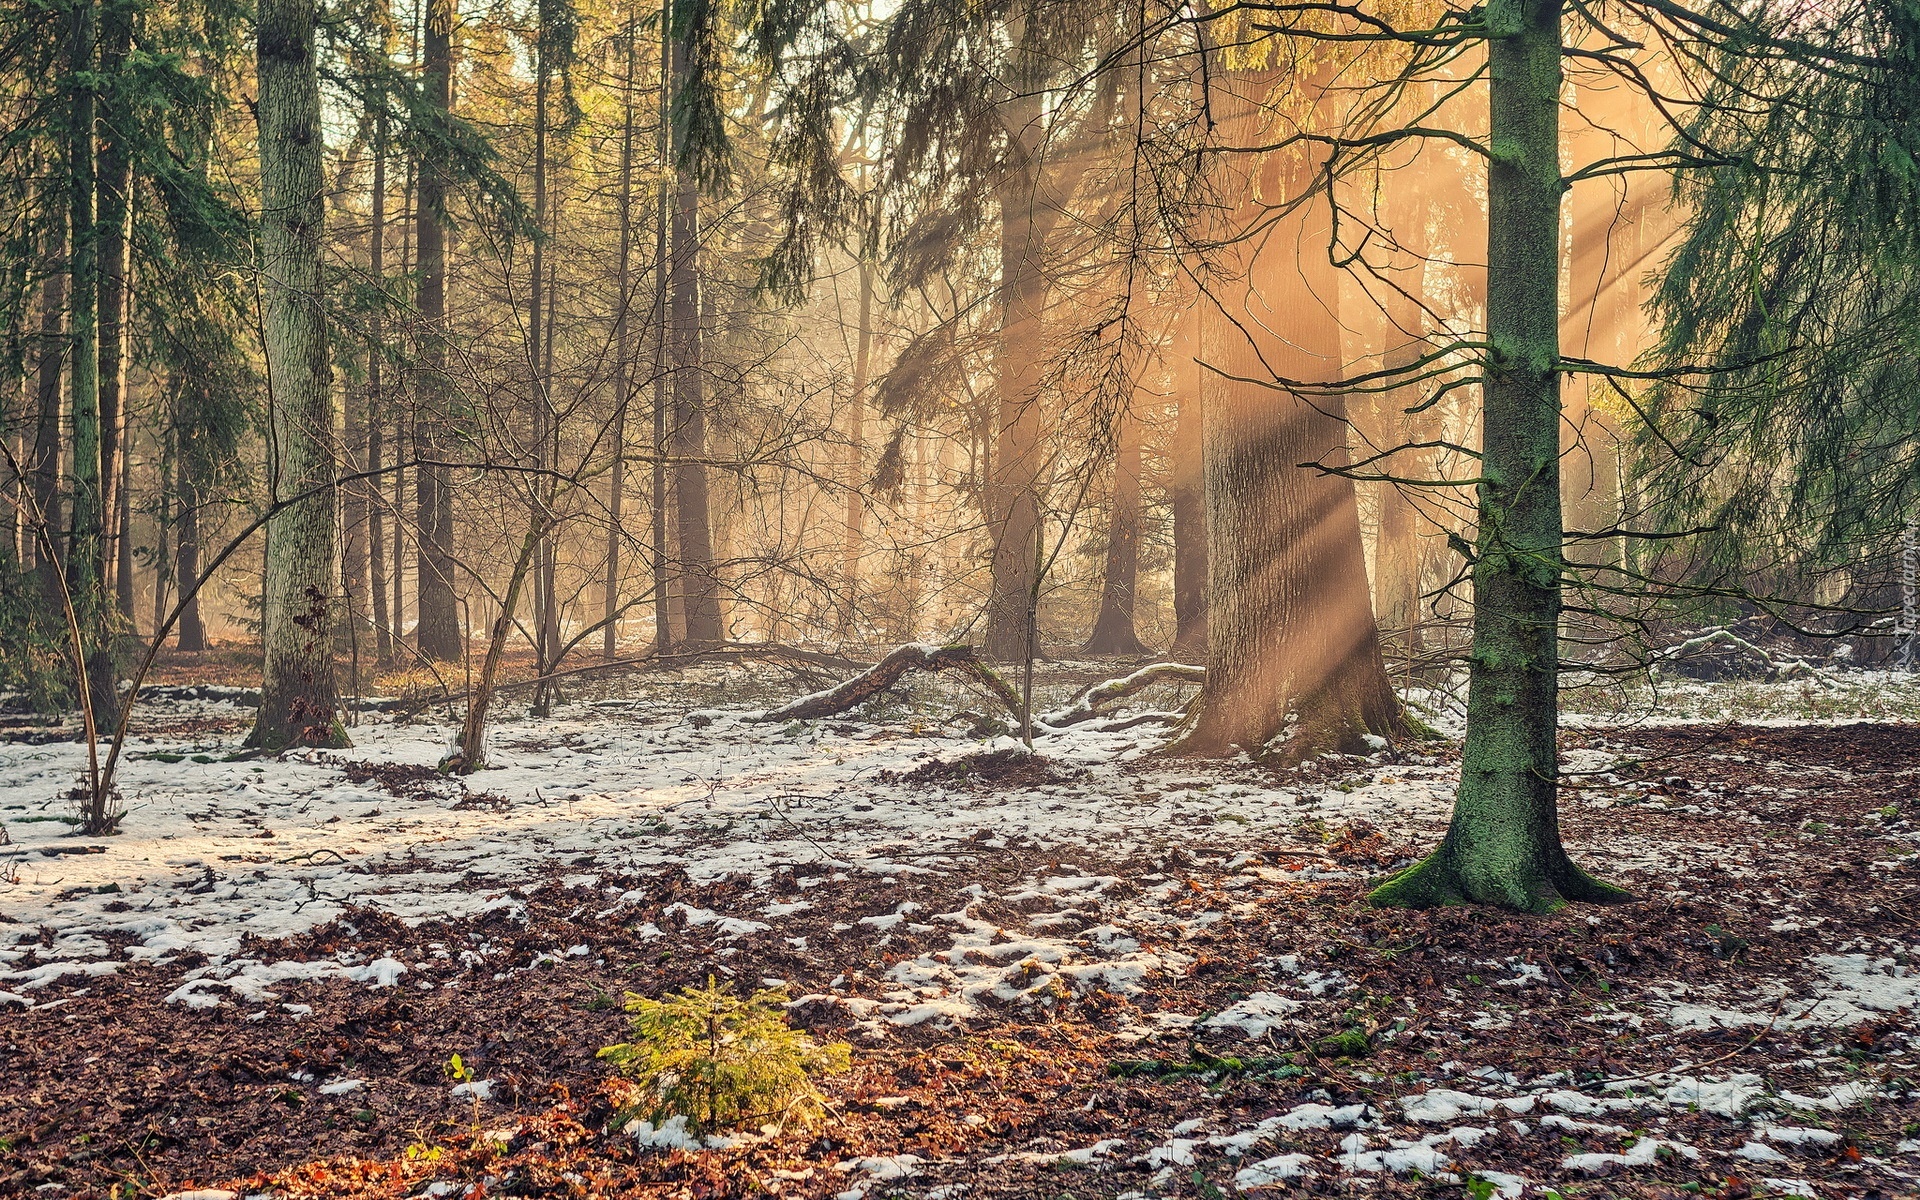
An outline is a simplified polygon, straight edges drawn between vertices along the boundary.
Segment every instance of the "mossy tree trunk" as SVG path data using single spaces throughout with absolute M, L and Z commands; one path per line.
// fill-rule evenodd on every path
M 258 12 L 258 119 L 260 152 L 263 337 L 272 396 L 270 466 L 273 499 L 291 501 L 268 524 L 262 630 L 265 659 L 261 704 L 249 744 L 275 751 L 291 746 L 344 746 L 347 742 L 339 717 L 331 645 L 335 539 L 333 414 L 322 261 L 324 227 L 323 133 L 315 42 L 316 0 L 264 0 Z
M 1572 900 L 1611 901 L 1626 894 L 1590 877 L 1573 864 L 1561 845 L 1557 817 L 1557 637 L 1563 573 L 1558 329 L 1560 208 L 1564 189 L 1558 158 L 1561 0 L 1514 0 L 1502 7 L 1510 26 L 1490 41 L 1490 136 L 1487 321 L 1490 346 L 1486 371 L 1467 730 L 1460 783 L 1450 828 L 1436 852 L 1372 893 L 1374 904 L 1420 906 L 1472 901 L 1532 912 L 1549 912 Z

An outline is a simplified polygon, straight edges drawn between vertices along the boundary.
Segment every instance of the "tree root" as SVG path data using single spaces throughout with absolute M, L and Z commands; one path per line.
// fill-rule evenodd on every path
M 1551 914 L 1574 902 L 1616 903 L 1634 900 L 1631 893 L 1588 875 L 1557 847 L 1542 853 L 1543 861 L 1518 869 L 1489 862 L 1477 867 L 1462 862 L 1455 838 L 1450 833 L 1432 854 L 1373 889 L 1366 898 L 1372 907 L 1427 908 L 1475 903 L 1492 905 L 1535 914 Z

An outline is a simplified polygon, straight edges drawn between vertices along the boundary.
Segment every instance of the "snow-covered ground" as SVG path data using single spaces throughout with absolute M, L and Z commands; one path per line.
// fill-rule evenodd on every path
M 1155 756 L 1161 726 L 1105 731 L 1101 720 L 1043 736 L 1035 759 L 1009 737 L 969 737 L 960 697 L 929 686 L 883 715 L 776 725 L 745 704 L 752 678 L 715 671 L 640 699 L 577 701 L 549 720 L 508 719 L 493 733 L 490 769 L 459 782 L 432 773 L 454 731 L 432 720 L 362 722 L 351 750 L 233 761 L 246 713 L 221 702 L 156 703 L 119 779 L 128 814 L 116 836 L 77 839 L 62 820 L 85 750 L 72 742 L 0 747 L 0 973 L 0 1009 L 61 1006 L 103 975 L 205 955 L 165 997 L 173 1006 L 303 1014 L 273 989 L 307 979 L 343 979 L 370 988 L 450 988 L 437 963 L 344 951 L 310 961 L 274 953 L 274 943 L 365 908 L 408 922 L 522 914 L 536 890 L 558 889 L 598 916 L 632 915 L 648 903 L 631 881 L 676 872 L 697 884 L 742 877 L 749 900 L 730 912 L 677 903 L 657 912 L 728 942 L 783 937 L 804 951 L 808 885 L 852 878 L 954 881 L 952 907 L 905 900 L 842 925 L 876 935 L 876 984 L 862 990 L 840 980 L 802 1001 L 839 1008 L 871 1043 L 1096 989 L 1126 997 L 1195 963 L 1193 940 L 1214 926 L 1262 919 L 1253 894 L 1266 885 L 1357 877 L 1363 869 L 1325 856 L 1321 837 L 1362 820 L 1395 845 L 1429 845 L 1447 818 L 1455 772 L 1444 754 L 1395 753 L 1327 762 L 1302 777 Z M 1540 1138 L 1542 1170 L 1594 1174 L 1711 1154 L 1666 1128 L 1675 1114 L 1708 1112 L 1745 1130 L 1737 1165 L 1778 1194 L 1824 1194 L 1793 1176 L 1794 1161 L 1831 1135 L 1804 1122 L 1876 1103 L 1914 1104 L 1920 1093 L 1842 1078 L 1816 1093 L 1795 1092 L 1763 1077 L 1687 1064 L 1608 1082 L 1488 1074 L 1469 1061 L 1444 1063 L 1430 1085 L 1378 1104 L 1313 1101 L 1245 1126 L 1205 1119 L 1146 1149 L 1105 1142 L 1033 1153 L 1083 1164 L 1125 1157 L 1170 1180 L 1200 1154 L 1233 1159 L 1235 1186 L 1249 1191 L 1306 1177 L 1468 1173 L 1474 1145 L 1491 1136 Z M 1880 942 L 1828 946 L 1767 991 L 1728 998 L 1675 980 L 1650 1006 L 1594 1009 L 1592 1036 L 1840 1027 L 1920 1006 L 1916 947 Z M 1143 1045 L 1188 1032 L 1270 1043 L 1312 1005 L 1338 1006 L 1357 986 L 1341 972 L 1280 958 L 1262 966 L 1269 986 L 1217 1011 L 1125 1016 L 1112 1032 Z M 1837 702 L 1808 714 L 1804 688 L 1855 694 L 1842 684 L 1684 685 L 1690 719 L 1741 710 L 1772 720 L 1869 716 Z M 1512 958 L 1488 964 L 1515 1004 L 1453 1014 L 1445 996 L 1421 996 L 1417 1009 L 1493 1032 L 1510 1026 L 1541 970 Z M 1684 806 L 1611 785 L 1606 751 L 1573 754 L 1569 769 L 1598 773 L 1570 804 Z M 1706 848 L 1662 834 L 1616 849 L 1623 863 L 1683 863 Z M 1045 866 L 1010 879 L 974 869 L 981 855 L 1010 846 L 1041 850 Z M 1637 1130 L 1619 1153 L 1557 1153 L 1563 1133 Z M 1260 1154 L 1281 1131 L 1337 1133 L 1338 1148 Z M 1202 904 L 1172 862 L 1206 863 L 1226 882 Z M 1573 718 L 1580 728 L 1635 723 L 1630 706 Z M 1491 1170 L 1479 1174 L 1503 1196 L 1521 1196 L 1529 1179 Z M 858 1162 L 848 1168 L 852 1200 L 884 1178 Z M 1024 912 L 1024 930 L 978 912 L 989 904 Z M 1906 678 L 1858 683 L 1880 705 Z M 1920 1141 L 1895 1151 L 1906 1178 L 1920 1168 Z M 767 884 L 784 867 L 800 889 L 776 895 Z M 904 951 L 880 967 L 878 953 L 898 933 Z

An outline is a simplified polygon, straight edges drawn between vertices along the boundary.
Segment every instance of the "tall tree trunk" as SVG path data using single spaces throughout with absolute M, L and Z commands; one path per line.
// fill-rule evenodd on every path
M 423 462 L 416 468 L 417 647 L 422 656 L 439 662 L 459 659 L 465 651 L 454 590 L 453 522 L 450 469 L 442 464 L 447 451 L 452 389 L 447 372 L 447 271 L 444 214 L 449 185 L 444 165 L 427 156 L 418 162 L 417 258 L 419 284 L 417 301 L 422 327 L 421 368 L 416 374 L 414 429 L 415 456 Z M 425 102 L 444 113 L 452 111 L 454 0 L 427 0 L 422 48 L 422 87 Z
M 842 632 L 857 635 L 857 616 L 859 608 L 860 563 L 865 541 L 865 485 L 864 464 L 867 391 L 870 383 L 873 331 L 874 271 L 863 250 L 858 267 L 858 323 L 853 380 L 848 415 L 848 462 L 842 558 L 843 615 Z
M 1575 900 L 1616 901 L 1626 894 L 1587 875 L 1571 862 L 1561 845 L 1557 815 L 1557 642 L 1563 557 L 1560 479 L 1559 240 L 1564 187 L 1559 164 L 1562 0 L 1518 0 L 1506 10 L 1514 26 L 1489 44 L 1490 143 L 1503 151 L 1488 164 L 1488 341 L 1477 531 L 1473 572 L 1475 602 L 1466 736 L 1459 787 L 1450 828 L 1436 852 L 1372 893 L 1373 903 L 1417 906 L 1473 901 L 1541 913 Z
M 166 449 L 163 435 L 157 463 L 157 481 L 153 509 L 156 530 L 153 554 L 154 580 L 151 614 L 151 625 L 157 639 L 170 607 L 170 587 L 175 581 L 175 569 L 169 545 L 169 537 L 173 527 L 174 489 L 176 456 Z
M 1380 521 L 1376 540 L 1374 582 L 1375 612 L 1387 644 L 1394 653 L 1411 660 L 1419 649 L 1420 593 L 1423 572 L 1418 513 L 1406 484 L 1379 483 Z M 1430 412 L 1410 413 L 1424 398 L 1419 384 L 1400 384 L 1371 398 L 1377 412 L 1375 436 L 1380 453 L 1425 439 L 1421 434 L 1431 423 Z M 1382 370 L 1409 372 L 1428 348 L 1421 334 L 1419 306 L 1397 295 L 1387 303 Z M 1414 478 L 1424 478 L 1430 456 L 1426 451 L 1404 450 L 1381 461 L 1375 473 Z M 1419 245 L 1408 235 L 1402 244 Z
M 551 66 L 546 50 L 545 5 L 540 5 L 535 40 L 535 82 L 533 212 L 534 227 L 528 297 L 527 350 L 530 395 L 533 406 L 533 474 L 527 481 L 535 514 L 545 510 L 538 497 L 552 493 L 545 472 L 557 467 L 550 454 L 556 416 L 550 395 L 547 300 L 546 245 L 548 234 L 548 151 Z M 558 641 L 554 549 L 550 526 L 537 520 L 532 524 L 536 675 L 544 677 L 552 667 Z M 551 713 L 551 692 L 548 683 L 536 684 L 530 711 L 536 717 Z
M 635 87 L 637 76 L 638 17 L 630 17 L 625 35 L 618 203 L 619 244 L 616 274 L 616 322 L 613 336 L 615 357 L 615 410 L 610 432 L 613 458 L 609 474 L 608 521 L 603 570 L 602 658 L 612 660 L 617 654 L 621 581 L 620 552 L 623 528 L 628 417 L 632 399 L 632 358 L 631 335 L 635 120 Z
M 36 349 L 35 420 L 32 444 L 27 462 L 28 486 L 34 509 L 45 524 L 47 544 L 58 545 L 62 542 L 62 375 L 68 347 L 65 324 L 68 276 L 66 264 L 68 245 L 63 223 L 50 235 L 40 299 L 41 313 Z M 58 605 L 60 564 L 47 558 L 41 542 L 28 531 L 42 593 L 50 603 Z
M 1169 654 L 1188 661 L 1206 656 L 1208 640 L 1207 605 L 1208 550 L 1204 496 L 1203 453 L 1205 412 L 1202 370 L 1198 362 L 1202 313 L 1198 299 L 1191 311 L 1181 317 L 1173 367 L 1177 393 L 1177 411 L 1170 452 L 1168 495 L 1173 527 L 1173 579 L 1175 634 Z
M 200 456 L 195 453 L 190 415 L 204 402 L 205 381 L 188 369 L 175 369 L 170 375 L 169 393 L 174 407 L 169 419 L 170 458 L 174 462 L 176 479 L 175 512 L 172 530 L 175 546 L 175 580 L 184 602 L 177 628 L 176 649 L 188 652 L 202 652 L 209 648 L 202 613 L 200 516 L 206 493 Z
M 1041 434 L 1040 375 L 1045 357 L 1044 310 L 1047 292 L 1044 257 L 1048 222 L 1036 219 L 1040 167 L 1037 146 L 1043 131 L 1042 102 L 1038 91 L 1007 103 L 1005 160 L 996 193 L 1000 210 L 999 283 L 1000 336 L 996 349 L 996 391 L 992 462 L 984 491 L 984 508 L 992 550 L 990 590 L 982 648 L 987 658 L 1000 661 L 1022 660 L 1038 652 L 1031 620 L 1036 599 L 1040 527 L 1039 464 Z M 1022 29 L 1035 25 L 1029 17 Z
M 101 76 L 116 83 L 106 105 L 98 149 L 99 391 L 101 458 L 101 514 L 104 538 L 113 545 L 113 579 L 118 617 L 127 622 L 133 618 L 132 542 L 123 520 L 131 511 L 120 485 L 128 476 L 123 463 L 127 438 L 127 383 L 131 273 L 132 170 L 124 136 L 130 118 L 118 96 L 127 85 L 118 79 L 131 48 L 133 5 L 111 2 L 102 9 L 99 57 Z
M 674 205 L 670 156 L 671 102 L 673 87 L 671 18 L 674 0 L 661 1 L 655 159 L 660 176 L 656 198 L 654 263 L 653 344 L 653 388 L 650 487 L 650 533 L 652 541 L 652 582 L 655 633 L 654 654 L 664 655 L 674 648 L 672 619 L 668 508 L 669 496 L 667 463 L 669 415 L 669 280 L 670 274 L 669 235 Z
M 289 503 L 268 521 L 262 630 L 265 655 L 260 709 L 248 744 L 276 751 L 291 746 L 345 746 L 334 676 L 332 636 L 336 505 L 331 375 L 322 260 L 325 232 L 324 145 L 315 32 L 317 0 L 262 0 L 258 17 L 257 61 L 264 347 L 270 386 L 270 498 Z
M 1208 670 L 1195 722 L 1179 744 L 1185 753 L 1224 755 L 1243 749 L 1255 756 L 1284 734 L 1283 756 L 1296 759 L 1331 750 L 1367 753 L 1369 737 L 1392 737 L 1404 722 L 1385 674 L 1367 586 L 1365 556 L 1353 483 L 1306 464 L 1346 465 L 1347 432 L 1340 396 L 1305 395 L 1241 380 L 1272 377 L 1324 382 L 1341 373 L 1338 274 L 1327 258 L 1330 214 L 1324 200 L 1302 208 L 1258 239 L 1230 241 L 1203 311 L 1203 357 L 1208 366 L 1204 482 L 1210 569 Z M 1262 164 L 1283 181 L 1260 192 L 1296 194 L 1307 186 L 1318 164 L 1295 153 Z M 1235 179 L 1238 235 L 1263 208 L 1250 179 Z
M 1084 651 L 1089 654 L 1136 657 L 1149 653 L 1136 634 L 1135 617 L 1141 523 L 1141 433 L 1139 420 L 1129 408 L 1114 416 L 1115 451 L 1112 494 L 1107 529 L 1107 545 L 1100 611 Z
M 97 97 L 95 90 L 98 30 L 94 0 L 80 0 L 73 9 L 70 26 L 69 65 L 73 73 L 68 147 L 70 316 L 69 385 L 72 452 L 68 549 L 65 566 L 67 590 L 82 632 L 86 680 L 80 681 L 90 696 L 95 729 L 107 729 L 117 722 L 117 696 L 109 642 L 109 606 L 105 592 L 105 481 L 103 477 L 99 329 L 100 307 L 96 145 Z
M 374 133 L 370 246 L 370 271 L 378 293 L 370 324 L 370 345 L 366 407 L 366 470 L 370 473 L 364 486 L 370 601 L 377 663 L 384 665 L 393 659 L 395 629 L 388 600 L 387 562 L 384 527 L 383 469 L 386 450 L 384 432 L 387 407 L 383 389 L 385 357 L 384 316 L 386 297 L 385 273 L 387 125 L 383 95 Z
M 709 491 L 705 466 L 699 461 L 706 453 L 704 380 L 699 250 L 700 235 L 699 187 L 692 174 L 683 167 L 679 172 L 673 227 L 671 330 L 673 413 L 670 447 L 674 459 L 673 476 L 677 532 L 677 558 L 682 582 L 687 644 L 696 648 L 717 645 L 722 639 L 717 579 L 714 566 Z M 687 78 L 686 43 L 677 40 L 673 46 L 675 79 Z

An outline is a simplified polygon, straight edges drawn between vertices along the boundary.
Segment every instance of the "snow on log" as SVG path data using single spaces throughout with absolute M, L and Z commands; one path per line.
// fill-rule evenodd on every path
M 1020 708 L 1019 696 L 1004 678 L 980 661 L 971 644 L 943 645 L 911 643 L 899 646 L 867 670 L 831 688 L 808 695 L 760 716 L 762 722 L 820 718 L 844 713 L 896 685 L 908 672 L 956 670 L 985 685 L 1008 710 L 1017 716 Z
M 1204 683 L 1206 671 L 1204 667 L 1173 663 L 1155 663 L 1139 669 L 1125 677 L 1107 680 L 1085 688 L 1064 707 L 1039 716 L 1037 720 L 1043 726 L 1061 728 L 1092 719 L 1100 714 L 1101 708 L 1134 694 L 1155 683 L 1171 681 L 1194 683 Z

